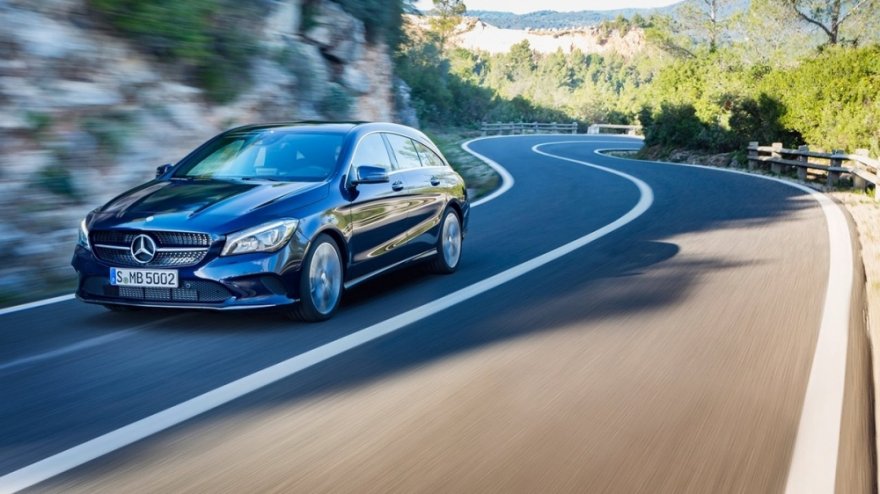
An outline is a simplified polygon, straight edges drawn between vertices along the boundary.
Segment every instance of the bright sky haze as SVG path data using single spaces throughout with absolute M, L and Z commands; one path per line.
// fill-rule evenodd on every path
M 590 10 L 609 10 L 631 8 L 651 8 L 667 6 L 676 3 L 681 0 L 465 0 L 466 7 L 471 10 L 484 10 L 510 12 L 520 14 L 543 10 L 553 10 L 563 12 Z M 417 0 L 414 5 L 421 10 L 429 10 L 434 7 L 432 0 Z

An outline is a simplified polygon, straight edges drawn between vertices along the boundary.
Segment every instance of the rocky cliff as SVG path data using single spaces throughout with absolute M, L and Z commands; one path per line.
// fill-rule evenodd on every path
M 0 300 L 13 298 L 23 289 L 32 289 L 36 279 L 45 286 L 72 279 L 68 263 L 80 217 L 124 189 L 151 178 L 157 165 L 176 161 L 201 142 L 224 129 L 250 122 L 314 119 L 396 120 L 393 67 L 388 47 L 381 42 L 368 43 L 363 23 L 329 0 L 308 0 L 308 23 L 303 18 L 303 0 L 266 0 L 262 26 L 256 26 L 257 46 L 249 68 L 251 84 L 226 104 L 213 103 L 201 89 L 181 77 L 173 63 L 145 52 L 136 43 L 96 20 L 85 0 L 0 1 L 0 183 Z

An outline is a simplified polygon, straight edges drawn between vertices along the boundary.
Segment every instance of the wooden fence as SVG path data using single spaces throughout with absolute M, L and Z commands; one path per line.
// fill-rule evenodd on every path
M 560 123 L 554 122 L 550 123 L 530 122 L 512 122 L 506 123 L 498 122 L 494 123 L 486 122 L 481 122 L 481 131 L 484 136 L 490 133 L 505 134 L 525 134 L 530 133 L 534 134 L 543 133 L 565 133 L 576 134 L 578 129 L 578 122 L 566 123 Z
M 619 134 L 624 133 L 631 136 L 640 136 L 642 127 L 639 125 L 628 125 L 606 124 L 591 124 L 587 130 L 587 134 L 599 134 L 606 133 L 602 130 L 612 130 L 614 134 Z
M 807 181 L 809 169 L 826 173 L 826 185 L 831 186 L 837 186 L 842 176 L 848 176 L 852 181 L 853 188 L 864 190 L 872 183 L 875 187 L 880 181 L 877 174 L 880 169 L 880 161 L 870 158 L 867 150 L 856 150 L 855 154 L 850 154 L 837 150 L 831 153 L 826 153 L 810 151 L 808 146 L 801 146 L 797 149 L 789 149 L 783 148 L 781 143 L 774 143 L 770 146 L 760 146 L 758 142 L 750 142 L 748 149 L 748 168 L 753 170 L 769 164 L 770 170 L 775 173 L 780 174 L 795 167 L 799 180 Z

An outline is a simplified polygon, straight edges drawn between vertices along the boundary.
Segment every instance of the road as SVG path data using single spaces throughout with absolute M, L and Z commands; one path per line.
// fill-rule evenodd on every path
M 270 313 L 112 313 L 70 300 L 0 315 L 0 492 L 29 486 L 36 492 L 730 492 L 794 492 L 799 479 L 817 478 L 814 491 L 868 492 L 873 488 L 864 342 L 859 339 L 858 290 L 853 291 L 852 325 L 826 334 L 824 311 L 830 279 L 852 267 L 833 263 L 829 253 L 848 243 L 829 235 L 828 214 L 809 193 L 774 181 L 708 169 L 631 161 L 594 154 L 600 148 L 638 148 L 640 140 L 602 136 L 528 136 L 474 141 L 470 148 L 502 165 L 514 179 L 511 189 L 474 209 L 459 273 L 435 277 L 411 268 L 352 290 L 334 320 L 314 325 L 289 323 Z M 834 421 L 798 428 L 813 405 L 808 395 L 818 396 Z M 796 448 L 819 463 L 789 480 Z M 96 438 L 107 438 L 106 456 L 80 446 Z M 811 377 L 811 368 L 824 362 L 834 371 Z M 277 364 L 279 371 L 271 379 L 258 372 Z M 833 378 L 846 360 L 846 382 Z M 823 349 L 841 341 L 844 355 Z M 100 457 L 84 463 L 80 450 Z M 180 404 L 193 405 L 188 421 Z M 223 396 L 208 406 L 205 395 Z M 245 388 L 218 388 L 234 381 Z

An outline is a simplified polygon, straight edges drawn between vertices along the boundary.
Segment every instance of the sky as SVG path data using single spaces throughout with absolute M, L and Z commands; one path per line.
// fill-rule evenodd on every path
M 680 0 L 464 0 L 467 7 L 472 10 L 486 10 L 512 12 L 520 14 L 542 10 L 553 10 L 562 12 L 571 11 L 594 10 L 608 10 L 628 8 L 649 8 L 666 6 L 677 2 Z M 433 6 L 432 0 L 416 0 L 414 5 L 421 10 L 430 10 Z

